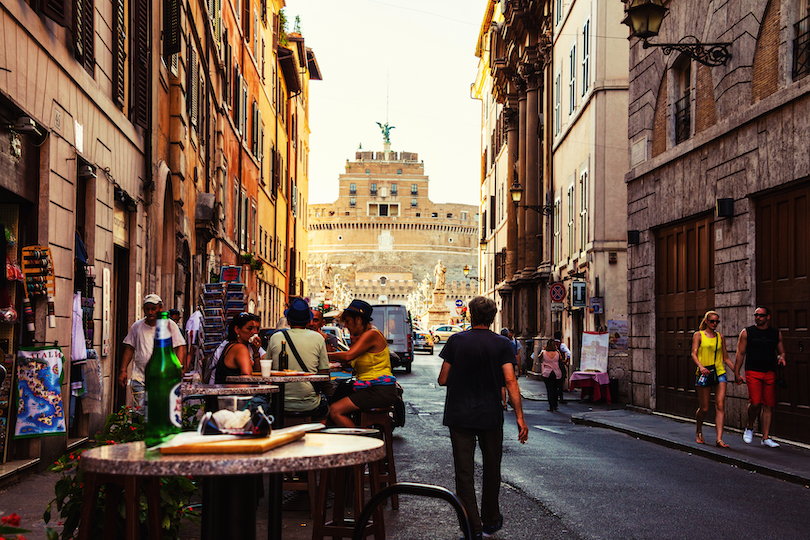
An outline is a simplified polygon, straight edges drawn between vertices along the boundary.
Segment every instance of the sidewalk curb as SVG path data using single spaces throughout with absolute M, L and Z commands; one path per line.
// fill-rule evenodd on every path
M 619 422 L 612 422 L 608 420 L 591 418 L 588 413 L 576 413 L 571 415 L 571 420 L 573 424 L 609 429 L 629 435 L 645 441 L 650 442 L 740 468 L 746 470 L 796 484 L 807 486 L 810 485 L 810 477 L 803 476 L 798 474 L 727 455 L 713 450 L 714 447 L 706 445 L 694 445 L 666 438 L 650 432 L 632 428 Z

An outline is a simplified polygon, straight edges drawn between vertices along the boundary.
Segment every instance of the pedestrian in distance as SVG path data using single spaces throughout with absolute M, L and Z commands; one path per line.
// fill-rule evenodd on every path
M 513 365 L 516 377 L 519 377 L 520 370 L 519 367 L 519 352 L 518 342 L 513 337 L 514 335 L 509 328 L 502 328 L 499 334 L 510 340 L 513 346 L 515 353 L 515 357 L 513 361 Z M 501 393 L 503 408 L 505 411 L 510 403 L 505 386 L 501 386 Z
M 562 373 L 560 367 L 560 362 L 561 356 L 558 350 L 554 339 L 548 339 L 545 349 L 541 351 L 541 374 L 546 387 L 549 405 L 548 412 L 556 412 L 558 409 L 558 383 L 562 378 Z
M 700 407 L 696 410 L 696 443 L 705 444 L 702 429 L 705 417 L 709 410 L 710 395 L 713 388 L 715 393 L 716 446 L 722 448 L 730 448 L 723 440 L 724 410 L 727 381 L 727 376 L 724 364 L 728 365 L 731 370 L 734 366 L 728 355 L 725 338 L 717 331 L 720 320 L 719 314 L 714 311 L 707 311 L 692 339 L 691 358 L 696 365 L 696 391 Z
M 330 333 L 325 333 L 321 330 L 325 324 L 323 312 L 318 309 L 311 309 L 312 318 L 307 325 L 307 328 L 319 333 L 324 339 L 326 343 L 327 352 L 334 352 L 339 351 L 337 337 Z
M 468 303 L 472 329 L 451 335 L 439 356 L 444 360 L 438 379 L 438 385 L 447 387 L 443 424 L 449 427 L 454 462 L 456 491 L 468 515 L 475 538 L 489 537 L 503 526 L 503 517 L 499 510 L 500 471 L 503 448 L 503 431 L 504 413 L 502 407 L 500 388 L 505 385 L 514 408 L 518 430 L 518 440 L 524 444 L 528 437 L 528 428 L 524 419 L 520 392 L 513 365 L 515 357 L 514 348 L 508 339 L 489 330 L 497 312 L 494 300 L 478 296 Z M 483 469 L 482 500 L 479 514 L 474 481 L 475 465 L 474 458 L 476 441 L 481 450 Z
M 133 324 L 123 342 L 124 347 L 118 379 L 120 385 L 126 388 L 129 363 L 134 360 L 130 382 L 133 406 L 137 409 L 141 409 L 144 405 L 145 387 L 145 376 L 144 369 L 153 353 L 158 313 L 163 312 L 163 302 L 157 294 L 148 294 L 143 301 L 143 309 L 144 317 Z M 172 344 L 181 366 L 186 366 L 186 343 L 175 321 L 169 320 L 169 329 L 172 336 Z
M 776 371 L 779 365 L 785 367 L 786 363 L 781 331 L 770 326 L 771 315 L 768 308 L 760 306 L 755 309 L 755 324 L 744 329 L 740 333 L 734 367 L 736 384 L 747 384 L 749 396 L 748 415 L 748 423 L 743 436 L 744 443 L 749 444 L 753 441 L 753 433 L 754 422 L 759 418 L 762 435 L 761 445 L 772 448 L 781 446 L 770 438 L 770 428 L 772 417 L 772 410 L 776 405 Z M 739 369 L 745 364 L 745 375 L 741 378 Z
M 560 331 L 556 331 L 554 336 L 555 344 L 560 355 L 560 368 L 561 376 L 557 383 L 558 403 L 565 403 L 564 395 L 565 385 L 567 379 L 568 367 L 571 361 L 572 355 L 570 350 L 562 340 L 562 334 Z

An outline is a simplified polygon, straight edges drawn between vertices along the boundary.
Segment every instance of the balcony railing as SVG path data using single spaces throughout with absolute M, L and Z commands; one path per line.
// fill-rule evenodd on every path
M 678 144 L 690 138 L 691 124 L 690 93 L 688 90 L 682 98 L 675 103 L 675 143 Z
M 808 16 L 798 22 L 794 25 L 795 35 L 793 46 L 793 79 L 796 80 L 803 78 L 810 72 L 810 16 Z

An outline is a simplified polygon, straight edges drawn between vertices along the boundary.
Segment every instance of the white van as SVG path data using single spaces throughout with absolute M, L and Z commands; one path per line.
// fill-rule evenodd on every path
M 389 350 L 397 355 L 392 357 L 394 363 L 391 367 L 404 367 L 406 373 L 411 373 L 413 356 L 413 329 L 411 316 L 406 306 L 398 304 L 374 304 L 372 308 L 373 324 L 382 332 L 388 343 Z

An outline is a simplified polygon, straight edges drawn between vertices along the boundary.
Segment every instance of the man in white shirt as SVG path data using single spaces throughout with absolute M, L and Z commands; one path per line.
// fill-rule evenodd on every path
M 127 381 L 127 374 L 130 361 L 134 359 L 130 384 L 134 408 L 142 409 L 144 405 L 145 387 L 145 380 L 144 369 L 153 352 L 157 317 L 158 313 L 163 311 L 163 302 L 157 294 L 149 294 L 144 298 L 143 305 L 144 318 L 136 321 L 123 341 L 124 347 L 121 366 L 118 378 L 120 386 L 126 387 Z M 169 327 L 172 337 L 173 347 L 181 365 L 185 365 L 186 353 L 186 342 L 176 323 L 170 319 Z
M 554 337 L 557 347 L 560 352 L 560 356 L 559 365 L 563 376 L 557 381 L 558 402 L 565 403 L 563 395 L 564 388 L 568 372 L 568 367 L 570 364 L 572 356 L 570 350 L 562 340 L 562 332 L 556 331 Z

